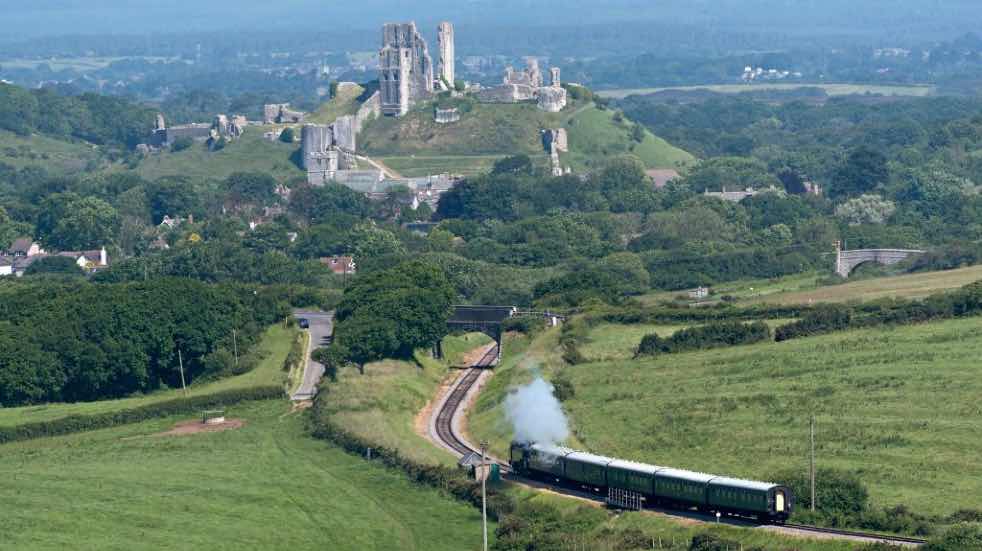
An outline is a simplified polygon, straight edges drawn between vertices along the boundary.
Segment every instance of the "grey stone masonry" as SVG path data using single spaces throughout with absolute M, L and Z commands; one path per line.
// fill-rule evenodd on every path
M 415 22 L 386 24 L 383 29 L 383 45 L 379 55 L 379 78 L 382 114 L 392 116 L 403 116 L 419 101 L 430 97 L 434 91 L 434 69 L 426 41 L 418 31 Z
M 448 22 L 441 22 L 438 27 L 438 39 L 440 56 L 439 61 L 439 75 L 441 80 L 445 82 L 448 87 L 453 89 L 455 81 L 455 41 L 454 28 L 452 24 Z

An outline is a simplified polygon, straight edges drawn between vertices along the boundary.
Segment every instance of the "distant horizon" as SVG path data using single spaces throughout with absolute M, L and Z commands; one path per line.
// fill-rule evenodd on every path
M 792 34 L 827 33 L 830 29 L 845 34 L 861 32 L 877 36 L 936 36 L 959 34 L 973 30 L 981 9 L 972 0 L 868 0 L 858 3 L 846 0 L 607 0 L 602 5 L 584 0 L 469 0 L 462 2 L 447 0 L 421 0 L 411 3 L 375 0 L 327 5 L 318 0 L 282 0 L 275 5 L 251 0 L 215 0 L 205 3 L 194 0 L 174 0 L 166 5 L 145 1 L 134 8 L 134 0 L 88 0 L 83 6 L 73 0 L 9 0 L 0 24 L 1 42 L 58 36 L 176 34 L 203 32 L 367 31 L 380 27 L 384 22 L 414 20 L 424 27 L 445 19 L 464 26 L 512 26 L 521 27 L 580 26 L 621 22 L 649 22 L 697 25 L 712 31 L 780 32 Z

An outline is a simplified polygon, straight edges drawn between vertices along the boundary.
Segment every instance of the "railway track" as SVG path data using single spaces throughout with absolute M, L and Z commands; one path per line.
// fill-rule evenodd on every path
M 874 534 L 855 531 L 832 528 L 828 528 L 797 524 L 785 523 L 777 526 L 790 529 L 820 534 L 827 534 L 835 536 L 874 541 L 878 541 L 891 544 L 898 544 L 912 546 L 919 546 L 928 543 L 927 540 L 900 536 Z
M 435 425 L 437 436 L 446 446 L 463 455 L 479 451 L 474 449 L 465 441 L 457 435 L 453 425 L 454 418 L 458 412 L 462 403 L 485 369 L 494 365 L 498 356 L 498 350 L 496 346 L 490 349 L 480 360 L 468 369 L 453 389 L 438 413 Z
M 497 347 L 490 349 L 475 365 L 468 369 L 456 384 L 438 412 L 435 423 L 436 435 L 445 446 L 462 456 L 479 451 L 458 435 L 454 428 L 454 419 L 461 409 L 462 404 L 474 385 L 485 370 L 497 361 Z M 734 517 L 725 520 L 729 523 L 750 528 L 761 528 L 794 531 L 845 539 L 850 539 L 869 542 L 882 542 L 910 546 L 918 546 L 928 543 L 923 539 L 867 533 L 853 531 L 794 524 L 762 524 Z M 604 503 L 605 499 L 601 495 L 550 483 L 542 480 L 533 480 L 511 473 L 509 464 L 489 456 L 490 461 L 499 464 L 502 474 L 512 481 L 550 490 L 573 497 Z M 683 512 L 657 508 L 653 510 L 669 515 L 691 519 L 701 520 L 708 523 L 719 522 L 714 516 L 690 511 Z

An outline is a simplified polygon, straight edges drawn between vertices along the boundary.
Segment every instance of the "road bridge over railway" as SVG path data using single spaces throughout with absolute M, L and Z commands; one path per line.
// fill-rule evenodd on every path
M 864 263 L 873 262 L 885 265 L 891 265 L 896 264 L 914 255 L 925 254 L 924 250 L 894 249 L 876 249 L 842 250 L 841 243 L 836 242 L 836 273 L 846 279 L 855 268 Z

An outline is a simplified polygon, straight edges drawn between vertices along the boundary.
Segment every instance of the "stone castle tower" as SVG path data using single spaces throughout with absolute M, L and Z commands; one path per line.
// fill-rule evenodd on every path
M 455 43 L 454 28 L 451 22 L 441 22 L 438 27 L 438 38 L 440 55 L 439 62 L 439 75 L 441 80 L 445 82 L 448 87 L 453 88 L 455 81 Z
M 426 41 L 418 31 L 415 22 L 406 23 L 386 24 L 383 29 L 383 45 L 379 55 L 379 78 L 382 114 L 392 116 L 405 115 L 416 102 L 432 95 L 434 91 L 434 70 Z

